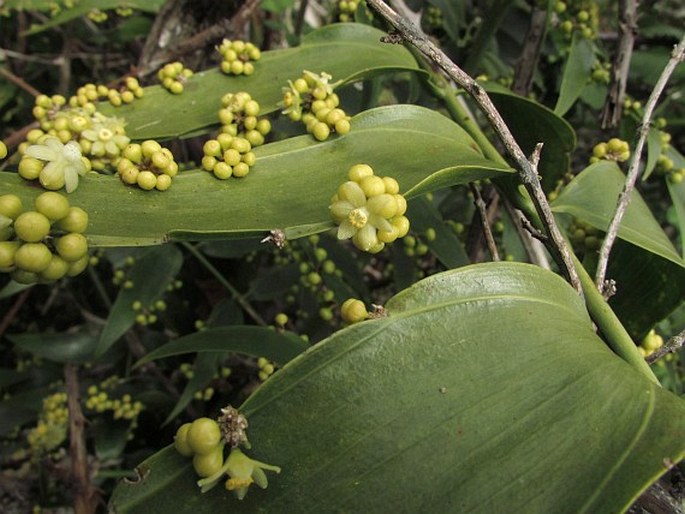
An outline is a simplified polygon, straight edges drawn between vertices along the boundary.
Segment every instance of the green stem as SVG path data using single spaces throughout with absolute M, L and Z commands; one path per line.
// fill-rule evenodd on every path
M 639 353 L 632 339 L 616 315 L 596 288 L 592 279 L 577 258 L 572 254 L 575 267 L 577 268 L 588 312 L 601 331 L 608 345 L 614 352 L 653 382 L 659 384 L 658 380 L 645 360 Z M 470 114 L 459 101 L 454 87 L 440 87 L 442 78 L 425 67 L 432 74 L 428 83 L 434 94 L 443 100 L 451 116 L 478 143 L 486 157 L 497 162 L 507 163 L 502 156 L 488 139 Z M 541 225 L 539 217 L 527 193 L 516 186 L 512 180 L 496 180 L 499 191 L 509 201 L 523 212 L 533 225 L 539 229 Z
M 205 257 L 194 245 L 183 241 L 181 244 L 217 279 L 230 293 L 233 299 L 235 299 L 239 304 L 252 318 L 257 323 L 263 326 L 267 325 L 263 318 L 259 315 L 244 297 Z
M 658 380 L 647 363 L 638 351 L 632 339 L 616 315 L 596 287 L 592 278 L 575 255 L 573 255 L 574 263 L 578 271 L 587 307 L 593 319 L 604 336 L 609 347 L 619 356 L 634 367 L 653 382 L 660 385 Z

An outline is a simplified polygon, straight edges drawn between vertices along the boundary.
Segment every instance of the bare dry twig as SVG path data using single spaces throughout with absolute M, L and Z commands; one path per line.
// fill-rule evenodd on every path
M 626 88 L 633 47 L 637 29 L 637 0 L 620 0 L 619 5 L 619 28 L 620 36 L 617 51 L 613 63 L 611 81 L 608 94 L 602 112 L 602 129 L 617 127 L 621 117 L 623 100 Z
M 618 198 L 617 205 L 615 211 L 600 249 L 595 282 L 600 292 L 604 292 L 607 265 L 611 249 L 617 236 L 620 224 L 630 201 L 631 194 L 638 176 L 640 160 L 649 131 L 654 108 L 676 66 L 685 59 L 685 35 L 674 49 L 669 60 L 650 95 L 645 108 L 639 132 L 639 137 L 634 150 L 623 189 Z
M 579 279 L 567 245 L 557 225 L 541 185 L 535 166 L 525 155 L 484 89 L 471 77 L 455 64 L 418 29 L 403 18 L 381 0 L 368 0 L 368 4 L 390 23 L 401 36 L 439 66 L 453 80 L 468 92 L 481 109 L 519 169 L 519 176 L 531 198 L 549 239 L 549 249 L 568 280 L 578 293 L 582 291 Z
M 88 464 L 86 443 L 84 430 L 85 426 L 85 419 L 81 410 L 79 396 L 78 368 L 72 364 L 66 364 L 64 368 L 65 381 L 68 403 L 71 470 L 74 498 L 74 514 L 93 514 L 99 501 L 97 493 L 90 480 L 90 472 Z
M 651 364 L 657 361 L 669 353 L 674 353 L 685 345 L 685 329 L 678 334 L 670 338 L 666 343 L 651 354 L 646 358 L 647 362 Z
M 478 210 L 480 218 L 482 229 L 491 257 L 492 261 L 499 261 L 500 259 L 496 244 L 492 232 L 489 220 L 489 216 L 486 204 L 482 197 L 480 189 L 477 184 L 471 182 L 470 187 L 474 197 L 474 203 Z

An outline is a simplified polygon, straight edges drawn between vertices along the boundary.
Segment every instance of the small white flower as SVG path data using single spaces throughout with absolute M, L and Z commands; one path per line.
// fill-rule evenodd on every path
M 26 156 L 32 157 L 47 162 L 39 176 L 40 183 L 48 190 L 57 190 L 64 186 L 67 193 L 73 192 L 78 186 L 78 177 L 85 174 L 87 170 L 82 158 L 81 150 L 79 144 L 73 141 L 63 144 L 57 137 L 48 137 L 40 144 L 35 144 L 28 147 L 25 153 Z

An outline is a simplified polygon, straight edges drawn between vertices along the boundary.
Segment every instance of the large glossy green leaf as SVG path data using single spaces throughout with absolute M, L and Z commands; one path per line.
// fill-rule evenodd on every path
M 516 95 L 500 86 L 489 84 L 486 88 L 495 105 L 525 153 L 530 155 L 538 143 L 544 143 L 538 168 L 544 189 L 548 191 L 554 189 L 557 181 L 568 171 L 570 160 L 570 152 L 576 147 L 576 137 L 573 128 L 562 118 L 546 107 L 530 99 Z
M 626 179 L 614 161 L 601 161 L 587 167 L 567 185 L 552 204 L 552 212 L 569 214 L 601 230 L 606 231 L 614 212 L 618 196 Z M 666 236 L 647 205 L 636 190 L 634 191 L 619 230 L 618 237 L 683 267 L 685 263 Z
M 198 73 L 188 79 L 183 95 L 174 95 L 159 86 L 145 87 L 145 96 L 132 104 L 116 108 L 104 106 L 100 109 L 107 114 L 122 117 L 127 121 L 127 134 L 134 139 L 169 138 L 197 132 L 218 125 L 217 113 L 221 105 L 221 97 L 228 92 L 247 91 L 260 103 L 262 114 L 278 110 L 277 104 L 282 100 L 282 88 L 287 86 L 287 81 L 297 79 L 304 70 L 329 73 L 335 82 L 341 80 L 346 83 L 370 77 L 375 74 L 418 69 L 417 64 L 409 51 L 400 45 L 390 45 L 379 42 L 383 32 L 366 25 L 346 23 L 326 26 L 306 36 L 299 47 L 281 50 L 264 52 L 261 59 L 256 63 L 254 75 L 248 76 L 227 76 L 216 68 Z
M 592 45 L 588 39 L 576 33 L 571 46 L 562 77 L 559 94 L 556 105 L 554 109 L 555 114 L 562 116 L 569 110 L 582 93 L 591 75 L 594 58 Z
M 388 317 L 359 324 L 341 331 L 298 357 L 269 379 L 242 407 L 250 421 L 251 456 L 283 467 L 279 475 L 270 475 L 268 490 L 253 489 L 241 503 L 220 486 L 203 495 L 198 492 L 189 462 L 169 447 L 138 466 L 140 481 L 119 484 L 109 506 L 117 514 L 169 512 L 257 512 L 280 513 L 305 512 L 415 513 L 508 512 L 601 513 L 621 511 L 652 481 L 685 453 L 685 406 L 680 399 L 644 378 L 606 348 L 595 334 L 580 298 L 562 279 L 548 271 L 525 264 L 495 263 L 466 267 L 427 278 L 387 302 Z
M 204 239 L 264 235 L 273 229 L 282 229 L 290 239 L 332 227 L 328 210 L 330 199 L 341 183 L 347 180 L 347 170 L 355 163 L 368 162 L 380 176 L 390 175 L 397 179 L 404 194 L 409 197 L 434 189 L 508 173 L 509 169 L 484 158 L 473 141 L 459 126 L 440 114 L 418 106 L 400 105 L 379 108 L 364 112 L 352 120 L 352 130 L 348 135 L 319 143 L 309 136 L 302 136 L 256 148 L 257 162 L 245 179 L 217 180 L 210 174 L 200 170 L 184 172 L 175 178 L 171 190 L 164 192 L 146 192 L 123 185 L 117 177 L 91 174 L 82 179 L 77 190 L 70 195 L 71 203 L 85 209 L 91 217 L 87 235 L 92 246 L 125 246 L 158 244 L 171 239 Z M 25 182 L 15 173 L 0 173 L 0 191 L 20 195 L 29 206 L 40 190 Z

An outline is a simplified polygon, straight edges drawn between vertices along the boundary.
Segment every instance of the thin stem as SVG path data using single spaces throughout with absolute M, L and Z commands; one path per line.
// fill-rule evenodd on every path
M 240 293 L 205 257 L 194 245 L 186 242 L 181 243 L 216 279 L 222 285 L 229 291 L 231 295 L 252 318 L 257 324 L 265 326 L 267 324 L 262 317 L 258 314 L 247 300 Z
M 651 354 L 646 357 L 646 361 L 651 364 L 657 361 L 669 353 L 674 353 L 676 352 L 685 345 L 685 329 L 678 334 L 670 338 L 666 343 Z
M 609 256 L 619 230 L 620 224 L 630 201 L 632 192 L 637 179 L 642 152 L 649 132 L 650 124 L 655 106 L 676 66 L 685 59 L 685 35 L 674 49 L 669 60 L 651 93 L 645 108 L 639 132 L 639 137 L 631 159 L 628 173 L 622 191 L 619 196 L 616 208 L 600 250 L 595 283 L 600 292 L 603 292 Z
M 496 244 L 491 229 L 488 210 L 485 202 L 481 194 L 480 188 L 474 183 L 470 183 L 470 187 L 474 197 L 474 203 L 478 211 L 483 232 L 492 261 L 499 261 L 500 259 Z
M 623 100 L 627 84 L 629 70 L 637 28 L 637 0 L 620 0 L 619 5 L 619 26 L 620 36 L 617 51 L 613 63 L 611 81 L 608 94 L 602 112 L 602 128 L 606 129 L 616 127 L 621 117 Z
M 85 431 L 85 421 L 80 405 L 80 398 L 78 375 L 78 368 L 72 364 L 65 364 L 64 371 L 68 405 L 69 421 L 70 453 L 72 482 L 74 491 L 74 514 L 91 514 L 95 512 L 98 499 L 96 491 L 91 483 L 87 455 Z
M 35 97 L 39 96 L 42 93 L 35 88 L 22 79 L 22 78 L 15 75 L 7 69 L 3 67 L 0 67 L 0 74 L 8 80 L 16 85 L 31 95 Z
M 32 287 L 21 292 L 10 309 L 6 313 L 0 323 L 0 338 L 4 334 L 7 329 L 16 316 L 21 307 L 25 302 L 31 293 Z
M 534 0 L 530 20 L 530 25 L 525 40 L 524 46 L 515 67 L 512 90 L 519 95 L 526 96 L 530 91 L 533 79 L 534 72 L 537 66 L 542 46 L 547 30 L 547 25 L 548 11 L 547 6 L 541 7 Z
M 525 155 L 484 89 L 471 77 L 455 64 L 422 33 L 399 15 L 381 0 L 367 0 L 369 4 L 396 29 L 398 33 L 446 72 L 448 76 L 469 93 L 483 112 L 517 166 L 520 178 L 531 198 L 549 239 L 549 249 L 564 274 L 576 291 L 581 292 L 580 282 L 568 246 L 557 225 L 539 179 L 536 167 Z

